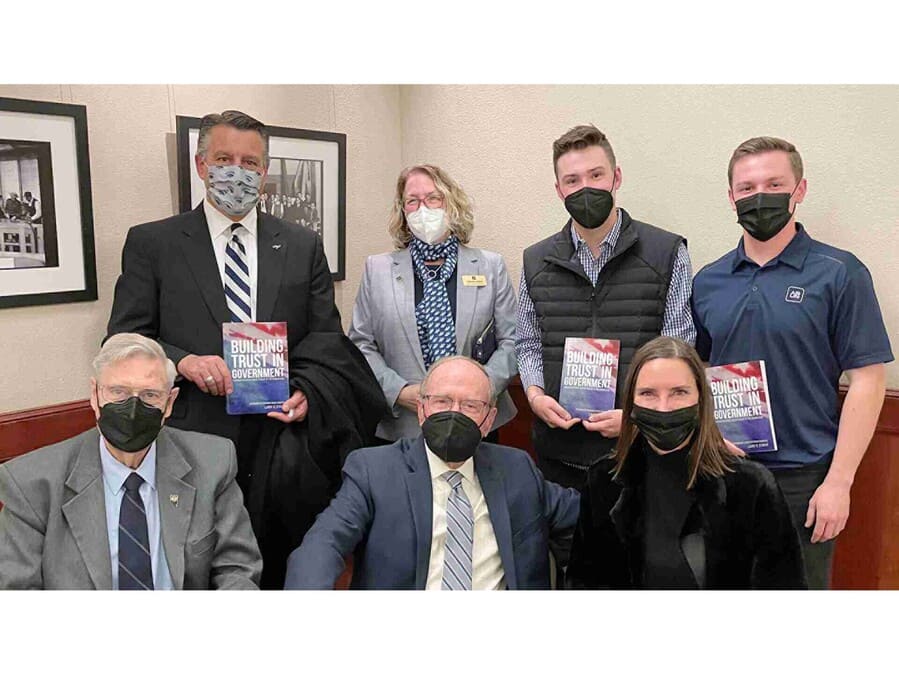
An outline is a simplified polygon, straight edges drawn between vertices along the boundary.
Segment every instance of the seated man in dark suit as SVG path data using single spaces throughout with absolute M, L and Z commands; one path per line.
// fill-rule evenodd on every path
M 237 483 L 235 449 L 230 441 L 211 435 L 163 428 L 179 390 L 172 387 L 176 369 L 157 342 L 136 334 L 120 334 L 109 338 L 94 361 L 91 402 L 99 427 L 54 445 L 37 450 L 0 466 L 0 589 L 97 589 L 104 590 L 257 589 L 263 563 Z
M 528 455 L 522 450 L 481 442 L 496 416 L 495 393 L 483 366 L 465 356 L 450 356 L 435 362 L 423 382 L 417 411 L 423 434 L 415 439 L 401 439 L 391 445 L 360 449 L 350 454 L 344 466 L 342 487 L 326 510 L 319 516 L 301 544 L 289 557 L 286 584 L 287 589 L 331 589 L 343 570 L 345 556 L 354 551 L 353 589 L 546 589 L 550 588 L 549 539 L 559 543 L 570 537 L 577 519 L 579 494 L 544 480 Z

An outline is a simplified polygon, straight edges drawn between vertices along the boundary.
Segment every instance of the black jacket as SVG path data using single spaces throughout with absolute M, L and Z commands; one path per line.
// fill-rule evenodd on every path
M 328 504 L 339 488 L 343 463 L 350 451 L 374 443 L 374 433 L 380 419 L 389 412 L 381 389 L 365 358 L 345 335 L 314 332 L 309 334 L 289 352 L 291 389 L 300 389 L 306 394 L 310 409 L 304 422 L 288 424 L 264 418 L 253 459 L 253 479 L 245 489 L 248 509 L 264 560 L 261 588 L 283 588 L 287 557 L 294 548 L 298 547 L 317 516 Z
M 545 393 L 559 399 L 566 337 L 583 337 L 615 339 L 620 341 L 617 390 L 621 393 L 631 359 L 637 349 L 659 335 L 662 329 L 670 281 L 680 245 L 686 241 L 681 236 L 633 219 L 621 208 L 621 228 L 612 256 L 602 268 L 594 286 L 580 263 L 572 241 L 570 220 L 561 231 L 527 248 L 523 255 L 523 273 L 535 310 L 541 337 Z M 584 428 L 579 424 L 569 429 L 551 429 L 541 419 L 534 417 L 534 448 L 539 456 L 588 466 L 612 449 L 614 442 Z
M 696 498 L 682 530 L 681 548 L 699 587 L 709 589 L 803 589 L 807 587 L 799 538 L 784 497 L 770 471 L 754 461 L 735 458 L 732 471 L 719 478 L 698 478 L 694 487 Z M 574 537 L 566 586 L 575 589 L 633 589 L 642 587 L 643 563 L 645 451 L 639 436 L 618 479 L 612 480 L 613 460 L 605 458 L 591 467 L 582 495 L 580 516 Z
M 175 365 L 187 354 L 223 356 L 222 324 L 231 320 L 202 204 L 192 211 L 159 221 L 135 226 L 129 230 L 122 253 L 122 272 L 116 284 L 107 337 L 120 332 L 135 332 L 157 340 Z M 333 284 L 320 237 L 313 232 L 259 212 L 257 223 L 257 243 L 258 267 L 256 321 L 287 321 L 289 351 L 293 349 L 310 331 L 342 333 L 340 317 L 334 302 Z M 238 444 L 241 416 L 227 416 L 224 398 L 205 394 L 190 381 L 178 380 L 180 392 L 168 422 L 169 426 L 224 436 Z

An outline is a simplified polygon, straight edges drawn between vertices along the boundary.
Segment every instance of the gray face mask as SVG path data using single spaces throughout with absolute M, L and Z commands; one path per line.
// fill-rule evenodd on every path
M 242 217 L 255 207 L 259 199 L 259 193 L 262 180 L 262 174 L 255 171 L 245 169 L 238 165 L 227 165 L 223 166 L 209 165 L 207 194 L 212 203 L 223 212 L 234 217 Z

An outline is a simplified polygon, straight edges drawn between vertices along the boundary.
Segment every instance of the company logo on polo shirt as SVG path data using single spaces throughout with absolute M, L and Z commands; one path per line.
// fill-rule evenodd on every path
M 805 293 L 805 289 L 798 287 L 794 286 L 790 286 L 787 290 L 785 298 L 786 302 L 796 303 L 800 303 L 803 301 Z

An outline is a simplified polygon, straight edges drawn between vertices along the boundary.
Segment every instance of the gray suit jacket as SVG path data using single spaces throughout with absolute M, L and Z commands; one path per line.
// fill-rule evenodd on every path
M 396 403 L 398 395 L 405 385 L 422 381 L 426 373 L 416 323 L 414 273 L 411 255 L 408 249 L 367 257 L 363 278 L 356 299 L 348 336 L 365 356 L 379 382 L 392 411 L 378 426 L 377 435 L 388 440 L 417 436 L 420 432 L 417 416 Z M 456 329 L 456 353 L 470 356 L 472 340 L 484 331 L 491 319 L 495 318 L 497 349 L 485 367 L 497 392 L 501 393 L 497 403 L 498 410 L 494 429 L 515 417 L 516 409 L 506 389 L 510 381 L 518 372 L 514 346 L 517 315 L 517 298 L 500 254 L 460 245 L 457 264 Z M 486 286 L 465 286 L 462 277 L 467 275 L 484 275 Z
M 97 428 L 0 465 L 0 589 L 112 589 L 112 580 L 98 433 Z M 236 480 L 236 456 L 232 442 L 219 437 L 164 427 L 157 440 L 157 483 L 163 548 L 174 586 L 178 589 L 257 589 L 263 563 Z

